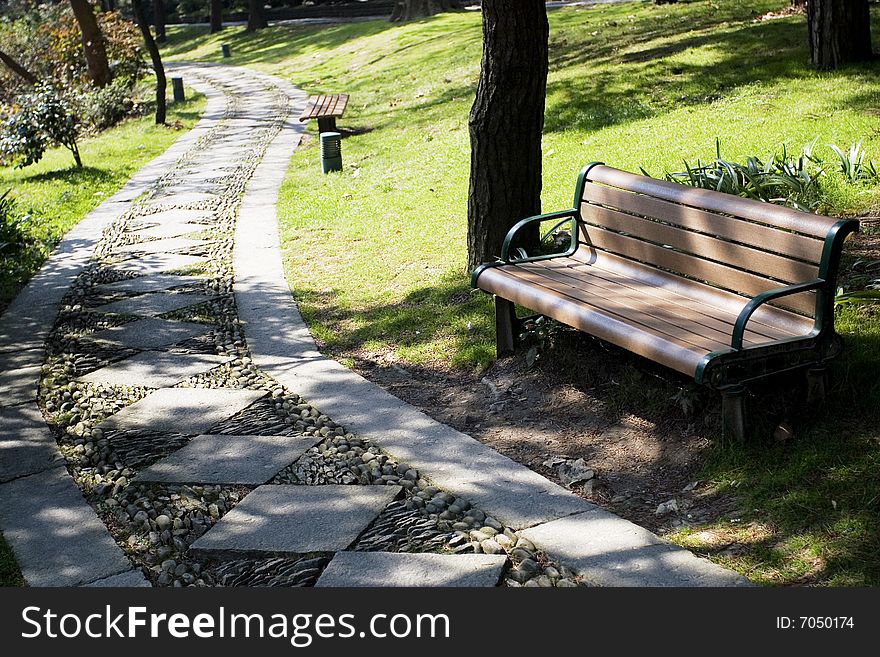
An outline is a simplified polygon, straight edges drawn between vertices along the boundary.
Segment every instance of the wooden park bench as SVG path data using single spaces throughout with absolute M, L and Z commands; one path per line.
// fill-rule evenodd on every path
M 317 118 L 319 133 L 336 131 L 336 118 L 342 117 L 347 106 L 349 94 L 335 94 L 333 95 L 324 95 L 310 96 L 306 106 L 299 119 L 302 122 Z
M 857 221 L 835 219 L 707 190 L 697 189 L 638 175 L 595 163 L 584 168 L 578 180 L 574 208 L 521 220 L 507 233 L 499 261 L 482 265 L 473 272 L 472 285 L 495 295 L 498 355 L 513 351 L 521 320 L 516 319 L 514 303 L 545 315 L 682 373 L 721 392 L 723 433 L 742 441 L 744 437 L 744 383 L 776 373 L 806 368 L 811 398 L 824 397 L 825 363 L 842 351 L 833 320 L 837 272 L 844 239 L 859 228 Z M 548 235 L 564 227 L 571 227 L 571 245 L 565 253 L 531 256 L 511 246 L 521 228 L 535 222 L 554 222 Z

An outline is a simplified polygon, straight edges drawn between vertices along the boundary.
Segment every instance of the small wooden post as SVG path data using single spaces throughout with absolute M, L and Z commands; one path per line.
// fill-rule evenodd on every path
M 173 98 L 175 103 L 181 102 L 185 101 L 185 95 L 183 81 L 183 77 L 172 77 L 171 79 L 173 91 Z
M 746 388 L 740 384 L 722 389 L 722 441 L 727 442 L 743 443 L 745 439 L 745 412 L 744 405 Z
M 221 44 L 221 50 L 223 58 L 227 58 L 231 57 L 231 53 L 229 44 Z
M 515 307 L 513 303 L 496 295 L 495 300 L 496 334 L 496 356 L 500 357 L 512 354 L 515 351 L 517 322 L 515 312 Z

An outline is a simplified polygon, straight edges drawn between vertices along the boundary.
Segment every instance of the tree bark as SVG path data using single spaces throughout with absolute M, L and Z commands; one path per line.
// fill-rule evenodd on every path
M 498 256 L 506 233 L 512 225 L 523 218 L 540 213 L 542 160 L 541 141 L 543 127 L 548 65 L 548 24 L 544 0 L 483 0 L 482 6 L 484 42 L 480 77 L 475 101 L 468 119 L 472 152 L 468 204 L 468 262 L 471 269 Z M 517 246 L 532 247 L 537 241 L 538 226 L 533 226 Z
M 90 76 L 96 86 L 101 87 L 105 86 L 111 81 L 112 76 L 107 57 L 104 38 L 97 21 L 89 0 L 70 0 L 71 7 L 81 32 L 83 48 L 87 66 Z
M 8 54 L 0 50 L 0 61 L 11 70 L 26 81 L 32 85 L 37 84 L 38 80 L 33 74 Z
M 155 120 L 156 124 L 164 124 L 166 120 L 166 94 L 167 82 L 158 47 L 150 31 L 141 0 L 131 0 L 133 14 L 142 34 L 146 48 L 151 58 L 156 78 L 156 109 Z
M 264 0 L 249 0 L 249 10 L 246 31 L 251 32 L 268 27 L 265 15 Z
M 845 64 L 871 60 L 873 55 L 872 51 L 870 25 L 870 12 L 868 0 L 810 0 L 807 5 L 807 11 L 812 64 L 820 69 L 831 70 Z
M 165 43 L 167 38 L 166 35 L 166 12 L 164 0 L 153 0 L 155 35 L 155 41 L 158 43 Z
M 217 33 L 223 29 L 222 16 L 222 8 L 223 10 L 222 0 L 210 0 L 210 33 Z
M 460 0 L 397 0 L 392 10 L 390 21 L 397 22 L 432 16 L 444 11 L 449 11 L 462 8 L 462 4 Z

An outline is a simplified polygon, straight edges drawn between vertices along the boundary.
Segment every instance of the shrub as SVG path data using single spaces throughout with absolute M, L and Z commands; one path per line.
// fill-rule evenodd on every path
M 819 178 L 824 174 L 824 168 L 819 160 L 812 155 L 813 143 L 804 148 L 798 157 L 790 156 L 783 145 L 782 155 L 772 154 L 765 162 L 754 156 L 748 157 L 745 164 L 724 160 L 721 156 L 720 142 L 716 141 L 716 159 L 707 165 L 699 161 L 694 168 L 685 162 L 685 172 L 665 172 L 665 178 L 671 182 L 727 193 L 746 198 L 788 206 L 812 212 L 819 204 L 820 196 Z
M 24 242 L 25 238 L 26 227 L 30 220 L 30 215 L 21 215 L 15 211 L 15 203 L 13 198 L 9 195 L 12 190 L 8 190 L 0 194 L 0 253 L 7 251 L 19 246 Z
M 862 149 L 861 142 L 851 146 L 846 152 L 835 145 L 830 145 L 830 147 L 838 157 L 839 163 L 839 170 L 846 180 L 851 183 L 862 182 L 876 182 L 880 176 L 872 161 L 865 161 L 865 154 Z
M 66 91 L 69 96 L 84 94 L 83 107 L 92 102 L 90 96 L 94 89 L 86 67 L 82 51 L 81 35 L 68 3 L 32 4 L 11 20 L 0 18 L 0 38 L 5 50 L 38 79 Z M 139 29 L 130 21 L 126 20 L 117 12 L 98 12 L 97 19 L 104 36 L 115 84 L 131 90 L 145 72 L 146 67 Z M 9 115 L 21 96 L 33 91 L 29 84 L 0 66 L 0 115 Z M 100 129 L 107 126 L 107 121 L 113 117 L 118 120 L 126 115 L 124 104 L 110 107 L 110 100 L 120 101 L 132 93 L 123 94 L 117 90 L 101 97 L 102 111 L 91 113 L 85 126 Z M 97 119 L 94 125 L 90 123 L 92 114 Z
M 38 162 L 42 157 L 46 149 L 55 145 L 61 145 L 70 150 L 78 167 L 82 166 L 77 144 L 79 126 L 68 102 L 50 85 L 40 85 L 30 94 L 23 97 L 17 111 L 4 122 L 0 136 L 0 156 L 6 162 L 15 163 L 17 168 L 22 168 Z
M 81 124 L 95 131 L 102 131 L 114 125 L 130 114 L 137 104 L 132 99 L 132 89 L 126 82 L 115 79 L 112 83 L 102 88 L 89 89 L 76 95 L 75 102 L 77 116 Z

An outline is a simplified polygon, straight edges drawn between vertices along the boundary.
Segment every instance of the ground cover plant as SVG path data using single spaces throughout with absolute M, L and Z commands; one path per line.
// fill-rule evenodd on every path
M 275 27 L 252 35 L 229 29 L 214 37 L 199 27 L 170 29 L 166 57 L 220 61 L 220 42 L 230 44 L 233 64 L 245 64 L 289 79 L 310 93 L 347 92 L 353 96 L 343 126 L 344 172 L 322 177 L 315 140 L 293 155 L 280 206 L 288 279 L 313 332 L 330 354 L 365 370 L 375 363 L 454 377 L 464 370 L 480 378 L 494 356 L 489 298 L 469 290 L 464 263 L 468 156 L 467 117 L 478 75 L 481 35 L 478 15 L 458 12 L 398 26 L 381 21 L 320 27 Z M 880 89 L 874 64 L 819 74 L 810 68 L 803 17 L 778 15 L 787 2 L 765 0 L 717 1 L 657 6 L 643 1 L 610 6 L 564 8 L 550 13 L 551 57 L 544 145 L 544 210 L 568 207 L 577 170 L 590 159 L 657 176 L 682 170 L 682 162 L 711 161 L 719 139 L 727 161 L 738 162 L 815 142 L 814 155 L 833 163 L 835 144 L 852 164 L 859 154 L 845 150 L 856 143 L 873 158 L 880 152 Z M 847 342 L 847 355 L 836 364 L 832 402 L 821 412 L 808 413 L 794 401 L 756 390 L 754 400 L 772 419 L 749 446 L 706 450 L 697 496 L 733 502 L 697 525 L 683 515 L 671 538 L 766 583 L 880 584 L 876 518 L 879 496 L 876 419 L 880 391 L 875 377 L 880 319 L 872 305 L 842 304 L 837 325 Z M 618 362 L 612 376 L 593 371 L 589 391 L 602 398 L 604 411 L 688 419 L 691 414 L 712 413 L 710 403 L 692 397 L 684 383 L 612 353 Z M 819 212 L 873 217 L 880 201 L 875 184 L 842 165 L 841 172 L 829 171 L 814 201 Z M 878 259 L 870 220 L 851 253 L 848 268 Z M 712 427 L 698 422 L 692 431 L 712 437 Z M 551 350 L 537 362 L 558 363 Z M 845 292 L 861 285 L 849 276 Z

